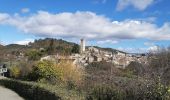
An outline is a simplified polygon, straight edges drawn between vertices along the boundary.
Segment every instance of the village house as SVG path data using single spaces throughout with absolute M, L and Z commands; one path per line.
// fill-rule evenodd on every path
M 94 62 L 99 62 L 104 61 L 113 63 L 114 65 L 121 68 L 125 68 L 128 65 L 133 61 L 136 61 L 140 63 L 146 63 L 147 57 L 142 55 L 130 54 L 124 52 L 118 51 L 114 52 L 105 50 L 98 48 L 97 48 L 93 46 L 86 47 L 85 45 L 85 41 L 86 40 L 82 39 L 80 41 L 80 54 L 76 53 L 78 54 L 72 54 L 71 56 L 63 57 L 59 55 L 51 55 L 44 57 L 41 58 L 41 61 L 44 60 L 59 61 L 64 60 L 68 60 L 73 62 L 73 64 L 82 66 L 86 66 L 91 63 Z
M 7 72 L 7 68 L 5 64 L 0 64 L 0 76 L 5 76 L 3 75 Z

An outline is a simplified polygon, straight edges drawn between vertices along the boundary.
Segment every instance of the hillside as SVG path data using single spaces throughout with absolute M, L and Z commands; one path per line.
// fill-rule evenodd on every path
M 78 44 L 70 42 L 68 42 L 64 40 L 60 39 L 46 38 L 47 39 L 42 39 L 36 40 L 32 43 L 29 43 L 29 48 L 36 49 L 44 49 L 47 53 L 54 54 L 52 53 L 66 54 L 77 53 L 79 52 L 79 48 Z
M 75 43 L 66 41 L 61 39 L 45 38 L 46 39 L 41 39 L 35 40 L 35 41 L 31 43 L 31 42 L 27 45 L 11 44 L 5 46 L 1 45 L 3 46 L 0 45 L 1 51 L 0 50 L 1 59 L 6 58 L 8 59 L 9 58 L 11 59 L 12 55 L 15 60 L 16 57 L 14 56 L 19 56 L 21 53 L 28 56 L 29 55 L 33 53 L 38 54 L 39 57 L 47 55 L 59 54 L 62 55 L 71 55 L 73 53 L 79 53 L 79 45 Z M 120 52 L 125 53 L 125 52 L 110 48 L 104 48 L 96 46 L 94 47 L 99 49 L 115 53 Z M 88 45 L 87 48 L 89 47 Z
M 77 53 L 79 52 L 79 48 L 78 44 L 70 42 L 65 41 L 61 39 L 57 39 L 48 38 L 44 39 L 41 39 L 33 41 L 35 42 L 30 43 L 27 45 L 11 44 L 5 46 L 1 45 L 3 46 L 0 45 L 0 50 L 1 48 L 0 54 L 2 59 L 4 58 L 8 58 L 7 55 L 9 56 L 9 55 L 13 56 L 17 56 L 21 53 L 25 54 L 33 50 L 35 50 L 39 52 L 43 52 L 43 55 L 57 54 L 57 53 L 59 54 L 68 55 L 72 53 Z
M 4 46 L 0 44 L 0 48 Z
M 66 47 L 71 47 L 77 44 L 74 43 L 65 41 L 65 40 L 60 39 L 46 38 L 44 39 L 35 40 L 33 43 L 29 43 L 29 46 L 32 48 L 47 48 L 50 46 L 48 45 L 53 45 L 55 47 L 59 47 L 57 46 L 68 48 Z

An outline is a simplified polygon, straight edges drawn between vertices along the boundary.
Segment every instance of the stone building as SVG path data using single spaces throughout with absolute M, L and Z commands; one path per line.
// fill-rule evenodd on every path
M 82 39 L 80 41 L 80 53 L 84 53 L 85 51 L 85 41 L 86 40 Z
M 0 67 L 0 76 L 5 76 L 3 75 L 7 72 L 7 68 L 5 64 L 1 64 Z

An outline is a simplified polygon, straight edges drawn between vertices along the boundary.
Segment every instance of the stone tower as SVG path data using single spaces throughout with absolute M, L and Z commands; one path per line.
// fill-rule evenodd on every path
M 85 41 L 86 40 L 82 39 L 80 41 L 80 53 L 86 52 L 85 51 Z

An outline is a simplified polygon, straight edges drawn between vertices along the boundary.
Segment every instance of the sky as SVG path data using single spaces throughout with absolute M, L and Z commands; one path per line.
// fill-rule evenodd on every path
M 44 38 L 48 37 L 53 38 L 62 39 L 73 42 L 78 43 L 81 38 L 83 38 L 86 40 L 86 44 L 92 46 L 97 45 L 97 46 L 113 48 L 121 50 L 128 52 L 136 53 L 147 52 L 152 50 L 156 50 L 160 47 L 168 47 L 170 44 L 170 0 L 0 0 L 0 43 L 4 45 L 15 43 L 18 44 L 27 44 L 28 42 L 32 42 L 36 39 Z

